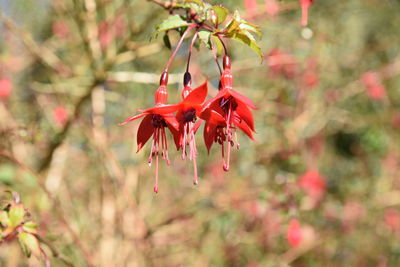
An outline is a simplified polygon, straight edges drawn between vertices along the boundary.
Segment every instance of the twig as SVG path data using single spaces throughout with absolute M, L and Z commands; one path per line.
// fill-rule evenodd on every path
M 56 198 L 48 191 L 43 182 L 44 178 L 40 174 L 36 172 L 30 167 L 21 162 L 13 156 L 5 151 L 0 150 L 0 156 L 7 158 L 23 169 L 27 171 L 33 175 L 36 179 L 40 187 L 44 192 L 48 198 L 52 203 L 53 206 L 61 207 L 58 202 Z M 62 213 L 61 209 L 57 209 L 59 216 L 60 221 L 62 222 L 69 232 L 74 240 L 74 241 L 80 250 L 86 261 L 89 266 L 95 266 L 94 261 L 89 252 L 83 245 L 78 234 L 74 231 Z

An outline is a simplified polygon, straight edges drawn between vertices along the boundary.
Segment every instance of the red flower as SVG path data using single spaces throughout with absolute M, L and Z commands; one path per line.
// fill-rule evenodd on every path
M 310 168 L 299 180 L 299 184 L 306 192 L 309 196 L 313 198 L 318 199 L 322 197 L 326 189 L 326 182 L 324 178 L 319 174 L 317 170 L 311 169 Z
M 174 135 L 176 145 L 178 150 L 182 147 L 182 159 L 185 159 L 187 155 L 187 151 L 186 147 L 189 146 L 189 159 L 194 163 L 194 178 L 193 183 L 198 184 L 197 167 L 196 160 L 197 152 L 195 138 L 195 134 L 201 124 L 201 121 L 197 121 L 197 114 L 199 114 L 202 108 L 202 104 L 206 98 L 208 89 L 207 86 L 207 81 L 200 86 L 194 89 L 190 88 L 191 78 L 190 73 L 186 71 L 184 78 L 184 88 L 182 92 L 182 101 L 177 104 L 164 105 L 161 107 L 156 107 L 147 110 L 150 111 L 157 109 L 160 114 L 165 114 L 177 112 L 176 117 L 179 127 L 178 133 Z
M 168 166 L 170 163 L 168 153 L 168 149 L 165 128 L 167 127 L 175 137 L 178 133 L 178 122 L 173 114 L 160 112 L 165 104 L 168 96 L 166 88 L 168 81 L 168 73 L 164 72 L 161 77 L 160 81 L 160 85 L 155 94 L 155 98 L 156 106 L 146 110 L 141 110 L 141 114 L 136 115 L 128 118 L 122 123 L 119 125 L 124 125 L 131 121 L 144 117 L 139 127 L 137 137 L 138 152 L 150 138 L 152 136 L 153 138 L 150 155 L 148 159 L 149 166 L 152 162 L 154 156 L 156 160 L 156 171 L 154 192 L 158 193 L 158 162 L 159 152 L 161 151 L 162 158 L 167 161 Z
M 308 22 L 308 10 L 311 5 L 313 2 L 313 0 L 300 0 L 301 7 L 302 11 L 302 20 L 301 22 L 302 26 L 307 26 Z
M 286 236 L 289 244 L 291 245 L 289 246 L 295 247 L 299 246 L 302 243 L 303 239 L 303 234 L 300 225 L 299 221 L 296 219 L 292 219 L 289 223 Z
M 232 89 L 232 82 L 231 65 L 229 57 L 225 55 L 224 60 L 224 71 L 221 76 L 220 83 L 220 91 L 216 96 L 205 103 L 200 117 L 206 121 L 204 132 L 204 137 L 207 148 L 209 151 L 214 141 L 222 145 L 222 154 L 224 158 L 224 145 L 227 141 L 227 159 L 225 162 L 223 167 L 225 171 L 229 171 L 230 151 L 230 147 L 234 145 L 232 134 L 232 129 L 235 136 L 235 140 L 237 144 L 237 148 L 239 148 L 236 133 L 236 127 L 240 128 L 243 131 L 254 141 L 253 132 L 255 132 L 253 114 L 249 108 L 257 109 L 251 100 Z M 220 114 L 224 119 L 224 121 L 220 121 L 210 120 L 212 112 L 214 111 Z

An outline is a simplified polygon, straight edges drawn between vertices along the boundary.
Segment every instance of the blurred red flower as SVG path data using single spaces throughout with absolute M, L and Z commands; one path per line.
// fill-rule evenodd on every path
M 393 208 L 390 208 L 386 210 L 384 214 L 384 221 L 387 226 L 394 231 L 399 231 L 400 229 L 400 212 L 397 210 Z
M 244 6 L 247 13 L 248 17 L 251 17 L 250 18 L 255 16 L 257 12 L 257 1 L 255 0 L 244 0 Z
M 300 186 L 302 187 L 309 196 L 315 199 L 318 199 L 322 197 L 325 192 L 326 188 L 326 182 L 324 178 L 320 175 L 318 171 L 314 169 L 309 169 L 304 175 L 300 177 L 299 181 L 298 181 Z
M 291 219 L 291 220 L 288 227 L 286 236 L 287 238 L 287 240 L 290 246 L 295 247 L 299 246 L 303 241 L 303 236 L 302 229 L 301 229 L 299 221 L 296 219 Z
M 69 37 L 70 33 L 70 30 L 68 26 L 65 22 L 61 21 L 55 21 L 52 25 L 52 31 L 55 36 L 61 39 L 65 39 Z
M 265 3 L 265 10 L 268 15 L 273 16 L 277 15 L 279 13 L 280 9 L 279 3 L 275 0 L 266 0 Z
M 1 78 L 3 79 L 0 79 L 0 99 L 4 99 L 8 98 L 11 93 L 13 89 L 12 84 L 10 80 L 5 78 Z
M 300 3 L 302 11 L 302 16 L 301 25 L 303 26 L 307 26 L 308 22 L 308 12 L 309 8 L 313 2 L 313 0 L 300 0 Z
M 60 125 L 64 125 L 66 122 L 68 118 L 68 114 L 65 108 L 66 107 L 61 106 L 57 106 L 53 111 L 53 116 L 55 121 Z
M 384 86 L 379 84 L 373 86 L 371 86 L 367 88 L 367 94 L 370 99 L 375 100 L 382 100 L 385 98 L 386 94 L 386 90 Z

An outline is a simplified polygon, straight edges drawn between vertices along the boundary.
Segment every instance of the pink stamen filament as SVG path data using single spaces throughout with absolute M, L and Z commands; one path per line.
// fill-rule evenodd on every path
M 186 122 L 184 125 L 183 145 L 182 150 L 182 159 L 185 159 L 187 154 L 186 149 L 187 144 L 189 147 L 189 158 L 193 163 L 194 171 L 194 175 L 193 184 L 197 185 L 198 183 L 197 163 L 196 160 L 197 153 L 194 129 L 193 131 L 194 123 L 192 122 Z
M 308 4 L 304 4 L 301 6 L 302 12 L 302 26 L 307 26 L 308 22 L 308 10 L 310 5 Z

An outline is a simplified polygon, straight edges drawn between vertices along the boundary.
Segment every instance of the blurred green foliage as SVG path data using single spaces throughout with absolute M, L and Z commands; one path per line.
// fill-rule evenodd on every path
M 140 109 L 152 106 L 159 77 L 171 53 L 163 44 L 162 35 L 150 42 L 149 38 L 157 25 L 168 16 L 168 12 L 150 1 L 101 0 L 39 1 L 1 1 L 0 79 L 12 81 L 12 94 L 0 98 L 0 191 L 10 189 L 19 192 L 44 238 L 75 266 L 341 266 L 398 266 L 400 262 L 400 182 L 399 177 L 400 149 L 400 75 L 399 39 L 400 33 L 400 2 L 393 0 L 361 0 L 315 1 L 311 8 L 308 28 L 300 27 L 300 4 L 294 0 L 272 1 L 209 1 L 213 4 L 222 4 L 232 11 L 239 8 L 242 17 L 261 27 L 264 36 L 260 42 L 264 57 L 262 62 L 253 51 L 239 43 L 228 43 L 232 60 L 235 89 L 253 100 L 259 108 L 255 113 L 257 143 L 247 140 L 244 134 L 239 134 L 240 150 L 233 152 L 232 167 L 228 173 L 223 172 L 219 148 L 215 145 L 208 156 L 203 144 L 201 127 L 198 138 L 200 184 L 192 186 L 192 164 L 181 160 L 179 152 L 170 151 L 172 166 L 160 165 L 160 193 L 156 195 L 152 192 L 153 170 L 147 164 L 149 146 L 136 155 L 136 122 L 124 127 L 116 125 Z M 191 69 L 195 87 L 208 78 L 211 97 L 217 93 L 219 77 L 218 69 L 209 51 L 202 48 L 193 55 Z M 170 69 L 169 104 L 179 101 L 188 45 L 187 40 Z M 16 243 L 0 244 L 0 266 L 39 266 L 36 259 L 25 260 Z M 299 220 L 301 228 L 300 234 L 288 229 L 290 219 Z M 65 266 L 61 258 L 49 252 L 53 266 Z M 301 245 L 292 247 L 290 242 L 294 234 L 301 235 Z M 178 33 L 170 34 L 172 48 L 178 42 Z M 271 13 L 271 3 L 280 6 L 277 14 Z M 302 176 L 311 170 L 317 170 L 318 176 Z M 43 245 L 47 253 L 52 249 Z

